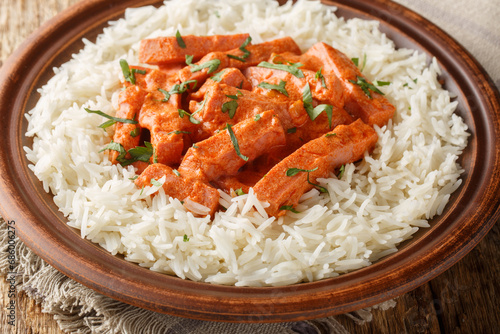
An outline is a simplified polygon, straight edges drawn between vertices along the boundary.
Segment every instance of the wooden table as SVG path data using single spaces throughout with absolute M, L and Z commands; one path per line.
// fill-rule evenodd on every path
M 338 320 L 352 333 L 500 333 L 500 304 L 499 297 L 500 267 L 498 259 L 500 252 L 500 220 L 477 247 L 445 273 L 416 289 L 398 298 L 396 307 L 387 311 L 373 310 L 373 321 L 358 326 L 346 316 L 337 316 Z M 78 0 L 0 0 L 0 65 L 29 34 L 45 21 Z M 17 301 L 16 333 L 60 334 L 61 332 L 52 316 L 42 313 L 40 307 L 20 292 Z M 4 280 L 0 280 L 0 303 L 4 309 L 9 301 L 7 294 L 8 285 Z M 0 315 L 0 333 L 10 333 L 12 329 L 6 323 L 3 311 Z

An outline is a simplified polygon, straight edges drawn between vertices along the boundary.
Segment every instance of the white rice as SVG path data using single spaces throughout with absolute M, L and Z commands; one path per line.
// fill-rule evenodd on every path
M 33 172 L 42 181 L 45 191 L 54 193 L 54 201 L 68 220 L 69 226 L 79 229 L 82 237 L 100 245 L 112 254 L 124 254 L 125 258 L 156 271 L 196 281 L 243 286 L 279 286 L 331 277 L 370 265 L 375 260 L 397 251 L 398 244 L 409 238 L 420 228 L 429 227 L 428 219 L 442 213 L 451 193 L 459 187 L 462 170 L 456 161 L 467 143 L 467 126 L 454 112 L 457 106 L 449 92 L 443 89 L 438 81 L 440 71 L 435 59 L 428 61 L 425 55 L 406 49 L 395 49 L 395 44 L 379 31 L 377 22 L 352 19 L 347 21 L 334 15 L 334 8 L 324 6 L 317 1 L 300 1 L 280 7 L 272 0 L 222 0 L 216 1 L 172 0 L 159 9 L 148 7 L 127 10 L 124 18 L 111 23 L 98 38 L 96 44 L 85 40 L 85 47 L 68 62 L 54 70 L 55 75 L 40 91 L 41 97 L 36 107 L 26 115 L 29 121 L 28 136 L 34 136 L 33 148 L 25 148 Z M 159 187 L 153 186 L 138 190 L 130 179 L 135 175 L 133 168 L 111 164 L 105 154 L 99 152 L 110 140 L 111 134 L 97 127 L 103 120 L 100 116 L 88 114 L 83 108 L 99 109 L 113 115 L 112 96 L 120 87 L 119 59 L 124 58 L 131 64 L 136 64 L 139 40 L 149 37 L 174 35 L 177 29 L 183 34 L 207 35 L 249 32 L 255 43 L 290 35 L 304 51 L 317 42 L 323 41 L 360 60 L 360 68 L 366 55 L 363 73 L 370 80 L 390 81 L 391 85 L 380 88 L 398 109 L 393 121 L 382 128 L 376 128 L 379 140 L 373 153 L 357 164 L 347 165 L 342 180 L 334 176 L 318 181 L 330 191 L 325 195 L 314 189 L 304 195 L 295 213 L 276 219 L 265 213 L 266 203 L 260 203 L 253 192 L 240 196 L 230 196 L 222 192 L 220 202 L 228 210 L 216 213 L 214 218 L 198 218 L 188 211 L 179 200 L 167 197 L 161 188 L 157 196 L 151 196 Z

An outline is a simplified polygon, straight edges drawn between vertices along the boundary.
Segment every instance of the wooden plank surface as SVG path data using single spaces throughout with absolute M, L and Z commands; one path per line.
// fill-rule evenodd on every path
M 500 226 L 498 222 L 480 244 L 461 261 L 443 274 L 426 284 L 398 298 L 396 307 L 386 311 L 373 309 L 373 320 L 360 325 L 346 315 L 336 317 L 350 333 L 496 333 L 500 331 L 500 317 L 498 313 L 500 309 L 499 295 L 500 269 L 498 258 L 500 254 Z M 44 22 L 65 8 L 80 0 L 0 0 L 0 65 L 31 32 Z M 62 333 L 51 315 L 43 313 L 40 307 L 22 293 L 18 293 L 16 303 L 17 307 L 16 327 L 7 325 L 7 312 L 0 312 L 0 333 L 24 333 L 57 334 Z M 9 285 L 4 280 L 0 280 L 0 302 L 3 311 L 10 301 L 7 295 Z

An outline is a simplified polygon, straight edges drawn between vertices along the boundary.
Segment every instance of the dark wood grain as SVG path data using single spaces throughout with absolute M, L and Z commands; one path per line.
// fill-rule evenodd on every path
M 478 258 L 473 258 L 468 262 L 462 261 L 434 280 L 404 295 L 398 299 L 398 305 L 395 309 L 383 312 L 375 311 L 374 321 L 365 325 L 368 332 L 380 332 L 376 329 L 386 328 L 397 329 L 397 332 L 426 332 L 433 333 L 437 331 L 452 332 L 459 330 L 465 333 L 478 326 L 487 332 L 490 328 L 498 328 L 498 316 L 484 311 L 488 309 L 498 309 L 498 283 L 491 283 L 496 276 L 486 276 L 490 274 L 498 274 L 498 263 L 488 263 L 486 255 L 478 262 Z M 498 115 L 498 94 L 487 85 L 490 96 L 491 110 Z M 498 193 L 491 193 L 491 189 L 496 190 L 494 186 L 498 181 L 492 180 L 487 199 L 494 204 L 498 202 Z M 92 251 L 100 257 L 109 257 L 93 246 L 85 243 L 81 247 Z M 498 247 L 494 248 L 489 245 L 481 254 L 498 255 Z M 461 250 L 458 254 L 450 254 L 454 260 L 449 260 L 442 270 L 461 257 L 465 251 Z M 469 58 L 467 53 L 458 48 L 462 52 L 460 56 L 465 58 L 465 63 L 471 66 L 476 66 L 475 62 Z M 116 296 L 117 291 L 104 290 L 103 292 L 119 299 L 126 299 L 128 295 Z M 477 233 L 474 237 L 473 243 L 477 242 L 486 232 L 471 229 Z M 402 284 L 401 290 L 415 288 L 410 281 Z M 489 208 L 488 220 L 497 215 L 496 208 Z M 479 70 L 476 74 L 475 80 L 485 79 L 484 74 Z M 484 242 L 465 258 L 468 259 L 479 251 Z M 94 288 L 103 289 L 95 282 L 84 282 Z M 46 256 L 40 246 L 33 245 L 34 249 Z M 481 303 L 485 308 L 478 312 L 476 307 Z M 71 240 L 77 239 L 69 233 L 65 237 Z M 146 303 L 140 306 L 151 308 L 155 306 Z M 74 279 L 85 280 L 80 276 L 75 274 Z M 59 4 L 63 1 L 52 0 L 52 4 Z M 346 321 L 345 326 L 352 326 L 352 322 Z M 190 283 L 182 282 L 180 287 L 184 287 Z M 498 149 L 498 144 L 491 146 L 493 150 Z M 440 32 L 432 28 L 429 33 Z M 351 305 L 351 309 L 356 306 L 367 305 L 361 304 Z M 46 215 L 51 213 L 51 210 L 42 212 Z M 34 241 L 25 235 L 26 241 Z M 220 293 L 228 293 L 224 289 L 220 289 Z M 356 331 L 363 330 L 362 327 L 356 327 Z M 485 282 L 480 282 L 484 277 L 488 277 Z M 493 174 L 498 177 L 498 169 Z M 119 264 L 128 268 L 129 264 Z M 473 276 L 474 270 L 479 277 Z M 64 265 L 62 270 L 69 270 Z M 248 289 L 249 294 L 255 290 Z M 72 43 L 71 39 L 65 43 Z M 470 276 L 468 280 L 461 280 Z M 480 285 L 475 288 L 474 283 Z M 455 277 L 461 278 L 458 282 Z M 462 322 L 470 324 L 465 326 Z M 458 302 L 452 302 L 457 298 Z M 477 180 L 481 181 L 479 175 Z

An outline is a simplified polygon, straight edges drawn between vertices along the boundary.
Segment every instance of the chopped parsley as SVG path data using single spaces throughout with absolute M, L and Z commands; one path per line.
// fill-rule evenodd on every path
M 279 210 L 285 210 L 290 211 L 294 213 L 301 213 L 295 209 L 292 205 L 284 205 L 279 208 Z
M 112 141 L 108 144 L 108 145 L 101 150 L 100 149 L 99 153 L 104 151 L 107 150 L 111 150 L 119 152 L 119 156 L 116 158 L 118 162 L 122 162 L 120 161 L 124 160 L 126 153 L 127 153 L 124 147 L 119 143 Z
M 363 64 L 361 70 L 360 68 L 361 73 L 364 69 L 366 65 L 367 61 L 367 56 L 365 53 L 363 56 Z
M 186 235 L 188 234 L 184 234 L 183 238 L 183 242 L 187 242 L 191 239 Z
M 217 71 L 218 68 L 221 62 L 219 59 L 213 59 L 201 64 L 192 64 L 192 62 L 193 56 L 190 56 L 186 55 L 186 63 L 192 68 L 190 69 L 192 73 L 200 71 L 206 68 L 208 69 L 207 75 L 208 74 L 210 74 L 216 71 Z
M 222 106 L 222 112 L 225 113 L 227 112 L 231 120 L 234 116 L 238 107 L 238 104 L 236 100 L 230 100 L 232 101 L 225 102 Z
M 332 125 L 332 118 L 333 108 L 331 105 L 323 104 L 313 107 L 312 92 L 311 94 L 309 83 L 307 83 L 303 91 L 303 101 L 304 107 L 310 118 L 313 121 L 324 111 L 327 115 L 329 123 L 329 129 Z
M 180 84 L 175 84 L 168 92 L 162 88 L 158 88 L 158 91 L 162 92 L 165 96 L 163 100 L 160 101 L 165 102 L 167 102 L 172 94 L 182 94 L 188 90 L 189 89 L 195 89 L 197 85 L 197 80 L 190 80 L 183 82 Z M 189 86 L 192 82 L 193 86 L 191 87 Z
M 181 49 L 182 48 L 185 49 L 186 47 L 186 45 L 178 29 L 176 32 L 176 37 L 177 43 Z
M 130 132 L 130 136 L 134 138 L 138 136 L 140 133 L 140 129 L 136 127 L 136 128 L 131 131 Z
M 299 173 L 303 172 L 307 173 L 307 182 L 317 188 L 320 192 L 324 193 L 328 193 L 328 190 L 325 188 L 317 184 L 311 182 L 309 178 L 310 171 L 311 172 L 315 171 L 319 168 L 318 167 L 309 170 L 297 168 L 291 168 L 287 169 L 286 174 L 287 176 L 291 177 L 296 175 Z
M 416 78 L 412 80 L 415 84 L 417 83 L 417 79 L 419 78 Z M 406 83 L 402 86 L 405 87 L 406 87 L 410 84 L 408 83 Z
M 222 80 L 222 76 L 226 70 L 225 68 L 224 70 L 222 70 L 211 77 L 212 80 L 218 82 L 220 82 Z
M 238 156 L 245 161 L 248 161 L 249 159 L 250 158 L 246 156 L 241 153 L 237 139 L 234 133 L 230 124 L 227 124 L 226 126 L 232 143 Z
M 367 57 L 367 56 L 365 53 L 363 56 L 363 64 L 361 70 L 360 68 L 361 73 L 364 69 L 366 65 Z M 355 58 L 351 58 L 351 62 L 352 60 L 353 62 L 357 68 L 358 66 L 359 68 L 359 58 L 357 57 Z
M 316 168 L 309 170 L 297 168 L 291 168 L 287 169 L 286 173 L 286 177 L 287 176 L 291 177 L 296 175 L 301 172 L 305 172 L 307 173 L 315 171 L 319 168 L 317 166 Z
M 283 94 L 288 97 L 289 96 L 288 93 L 285 88 L 286 84 L 287 83 L 283 80 L 280 80 L 280 83 L 277 85 L 272 84 L 265 82 L 263 82 L 259 83 L 258 87 L 259 87 L 271 90 L 275 90 Z
M 323 88 L 328 89 L 326 85 L 325 79 L 322 73 L 320 72 L 322 72 L 322 68 L 320 68 L 320 70 L 316 72 L 315 77 L 316 80 L 321 80 L 321 84 Z
M 280 64 L 275 64 L 264 61 L 257 65 L 258 67 L 262 67 L 272 69 L 274 69 L 286 71 L 290 73 L 298 78 L 305 78 L 303 72 L 298 68 L 304 65 L 300 63 L 290 64 L 291 65 Z
M 158 187 L 162 187 L 163 184 L 159 182 L 153 178 L 152 178 L 150 182 L 151 182 L 152 185 Z
M 196 103 L 200 105 L 200 106 L 196 111 L 191 114 L 191 116 L 193 116 L 198 113 L 202 111 L 205 105 L 207 100 L 207 96 L 205 96 L 204 100 L 202 102 Z
M 373 98 L 371 94 L 370 90 L 381 95 L 385 94 L 379 90 L 376 86 L 366 81 L 366 79 L 362 77 L 358 76 L 357 77 L 357 81 L 351 80 L 348 81 L 359 86 L 366 95 L 371 99 Z
M 136 82 L 135 73 L 143 74 L 147 74 L 145 70 L 131 69 L 128 63 L 125 59 L 120 59 L 120 64 L 125 80 L 129 82 L 134 85 L 135 85 Z
M 181 134 L 188 134 L 192 133 L 188 131 L 174 130 L 176 131 L 171 131 L 167 133 L 167 135 L 174 134 L 178 135 Z
M 249 52 L 246 48 L 251 41 L 253 39 L 249 36 L 239 48 L 239 50 L 243 52 L 243 54 L 241 57 L 233 55 L 228 54 L 227 56 L 232 59 L 234 59 L 242 62 L 246 62 L 246 60 L 250 55 L 251 54 L 250 51 Z
M 391 82 L 387 81 L 375 81 L 374 84 L 378 86 L 386 86 L 391 84 Z
M 94 113 L 106 118 L 110 120 L 103 123 L 99 126 L 99 127 L 104 129 L 118 122 L 132 124 L 137 124 L 138 122 L 134 120 L 130 119 L 119 118 L 111 116 L 99 110 L 92 110 L 88 108 L 83 108 L 89 113 Z
M 201 122 L 193 117 L 190 113 L 182 109 L 178 109 L 179 117 L 182 118 L 186 115 L 189 117 L 189 121 L 194 124 L 200 124 Z
M 152 143 L 146 142 L 144 142 L 145 146 L 146 147 L 140 147 L 140 146 L 133 148 L 128 151 L 133 161 L 132 162 L 138 161 L 149 162 L 150 158 L 152 157 L 154 153 L 154 149 L 151 144 Z
M 296 133 L 297 129 L 296 127 L 292 127 L 292 128 L 287 129 L 287 133 L 291 134 Z
M 123 146 L 119 143 L 118 143 L 112 141 L 104 148 L 100 152 L 107 150 L 111 150 L 119 152 L 119 156 L 115 159 L 123 166 L 127 166 L 137 161 L 149 162 L 150 158 L 154 153 L 154 149 L 149 142 L 145 142 L 146 147 L 136 147 L 131 149 L 127 152 Z M 130 159 L 124 158 L 128 152 L 131 157 Z
M 237 60 L 242 62 L 246 62 L 246 60 L 242 57 L 237 56 L 229 54 L 227 54 L 227 58 L 228 56 L 229 58 Z
M 222 104 L 222 112 L 225 113 L 227 112 L 231 120 L 233 118 L 235 114 L 238 107 L 238 102 L 235 100 L 238 100 L 238 93 L 242 95 L 243 95 L 239 90 L 238 91 L 237 95 L 225 95 L 232 100 Z
M 343 176 L 345 172 L 345 165 L 342 165 L 339 170 L 339 172 L 337 176 L 338 179 L 341 179 Z

